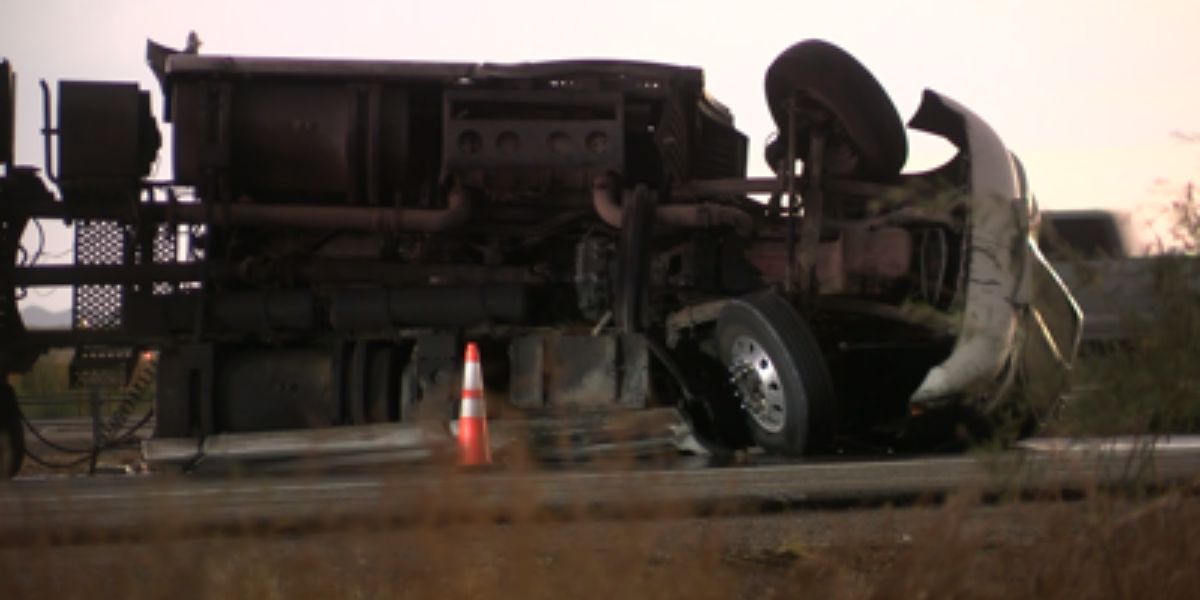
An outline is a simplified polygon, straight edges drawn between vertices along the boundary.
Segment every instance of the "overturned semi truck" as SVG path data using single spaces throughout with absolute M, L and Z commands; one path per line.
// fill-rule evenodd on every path
M 149 94 L 130 82 L 62 81 L 46 99 L 46 170 L 13 164 L 13 69 L 4 62 L 0 197 L 0 365 L 7 374 L 26 372 L 48 348 L 74 347 L 73 382 L 124 381 L 147 350 L 158 360 L 152 448 L 186 448 L 190 458 L 213 437 L 397 423 L 445 422 L 455 417 L 464 341 L 479 342 L 490 401 L 499 419 L 676 409 L 705 448 L 716 450 L 757 446 L 770 453 L 801 455 L 828 450 L 835 437 L 905 431 L 936 414 L 1019 415 L 1031 424 L 1051 414 L 1075 355 L 1083 315 L 1035 245 L 1038 215 L 1019 161 L 980 117 L 931 90 L 908 126 L 944 137 L 960 150 L 952 160 L 929 173 L 901 174 L 908 153 L 905 129 L 882 87 L 853 57 L 829 43 L 810 39 L 786 49 L 766 70 L 766 98 L 779 133 L 764 151 L 774 177 L 746 177 L 747 141 L 727 108 L 706 94 L 700 69 L 629 61 L 569 61 L 505 65 L 258 58 L 200 55 L 149 44 L 148 60 L 163 89 L 162 126 L 172 128 L 171 145 L 160 155 L 161 134 Z M 73 296 L 71 327 L 61 330 L 26 329 L 17 300 L 39 286 L 68 286 Z M 72 224 L 75 260 L 67 265 L 36 264 L 21 246 L 22 233 L 38 219 L 59 219 Z M 19 467 L 21 435 L 12 388 L 5 384 L 0 404 L 9 474 Z M 149 178 L 158 160 L 171 160 L 171 180 Z

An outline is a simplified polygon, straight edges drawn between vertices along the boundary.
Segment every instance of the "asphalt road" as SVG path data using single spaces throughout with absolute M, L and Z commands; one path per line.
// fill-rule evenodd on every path
M 808 503 L 854 502 L 939 495 L 964 489 L 986 494 L 1082 492 L 1099 486 L 1156 485 L 1194 481 L 1200 474 L 1200 439 L 1191 436 L 1167 440 L 1035 440 L 1021 450 L 983 455 L 746 465 L 716 468 L 522 470 L 516 467 L 476 470 L 426 466 L 350 474 L 196 477 L 156 475 L 118 477 L 21 479 L 0 486 L 0 545 L 22 544 L 34 537 L 64 543 L 215 532 L 281 531 L 351 526 L 394 527 L 416 522 L 499 521 L 515 518 L 575 518 L 701 514 L 746 511 Z

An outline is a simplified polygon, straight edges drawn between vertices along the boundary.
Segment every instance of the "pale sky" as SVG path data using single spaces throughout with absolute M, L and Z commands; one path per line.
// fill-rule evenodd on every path
M 927 86 L 959 101 L 987 120 L 1025 163 L 1041 206 L 1052 208 L 1100 207 L 1140 212 L 1133 220 L 1140 223 L 1191 180 L 1200 180 L 1200 143 L 1180 140 L 1200 130 L 1200 0 L 1089 1 L 1011 1 L 925 0 L 848 2 L 663 0 L 614 0 L 592 3 L 538 0 L 480 1 L 375 1 L 369 0 L 257 2 L 246 0 L 77 0 L 3 0 L 0 4 L 0 56 L 10 59 L 19 75 L 17 162 L 41 164 L 39 78 L 136 80 L 157 95 L 157 86 L 143 61 L 146 37 L 180 48 L 189 30 L 197 30 L 207 54 L 497 62 L 582 58 L 625 58 L 695 65 L 705 68 L 709 91 L 733 111 L 737 124 L 751 139 L 750 170 L 765 174 L 761 150 L 773 127 L 764 101 L 762 77 L 772 58 L 794 42 L 815 36 L 842 46 L 873 71 L 907 121 Z M 945 146 L 926 140 L 915 140 L 908 170 L 933 166 L 950 153 Z

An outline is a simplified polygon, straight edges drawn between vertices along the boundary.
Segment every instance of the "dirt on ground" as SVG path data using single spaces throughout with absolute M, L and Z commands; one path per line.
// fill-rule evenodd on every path
M 870 507 L 804 507 L 767 513 L 586 520 L 569 518 L 408 523 L 401 527 L 362 527 L 313 533 L 224 532 L 183 538 L 149 532 L 137 541 L 114 539 L 62 546 L 47 540 L 0 548 L 0 597 L 9 598 L 664 598 L 1093 598 L 1193 598 L 1200 583 L 1200 500 L 1186 488 L 1149 498 L 1095 493 L 1085 499 L 987 502 L 968 492 L 942 502 Z

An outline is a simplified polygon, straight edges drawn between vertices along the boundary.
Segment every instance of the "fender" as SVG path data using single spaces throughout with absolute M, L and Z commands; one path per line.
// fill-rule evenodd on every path
M 957 339 L 949 358 L 930 370 L 910 400 L 916 406 L 969 390 L 997 379 L 1013 352 L 1018 319 L 1017 298 L 1021 291 L 1027 261 L 1026 242 L 1028 238 L 1030 205 L 1024 192 L 1018 167 L 1002 141 L 991 127 L 967 108 L 931 90 L 926 90 L 921 105 L 909 124 L 911 128 L 942 136 L 959 148 L 968 168 L 969 215 L 966 255 L 965 300 Z

